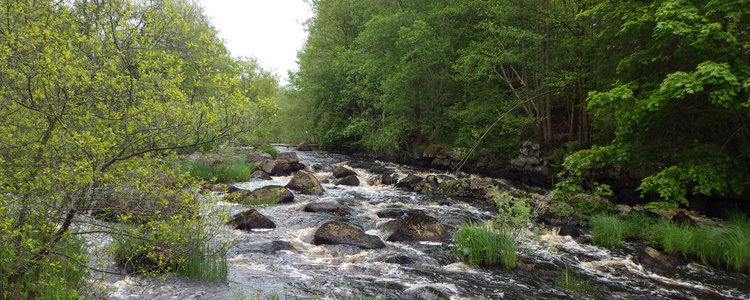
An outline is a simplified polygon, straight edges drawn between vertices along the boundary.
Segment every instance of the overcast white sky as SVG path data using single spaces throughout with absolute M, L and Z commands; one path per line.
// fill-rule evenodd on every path
M 274 70 L 279 76 L 282 85 L 286 84 L 288 79 L 287 70 L 297 69 L 296 54 L 301 48 L 307 36 L 302 23 L 312 17 L 312 12 L 309 5 L 302 0 L 200 0 L 200 4 L 205 8 L 206 14 L 212 18 L 213 25 L 219 30 L 220 37 L 224 39 L 227 47 L 232 56 L 249 56 L 257 58 L 266 69 Z

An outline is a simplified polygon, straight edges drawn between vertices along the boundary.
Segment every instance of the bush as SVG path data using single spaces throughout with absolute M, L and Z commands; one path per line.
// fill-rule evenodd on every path
M 193 177 L 205 181 L 217 183 L 223 183 L 247 181 L 252 173 L 256 168 L 255 163 L 249 163 L 238 157 L 233 157 L 233 158 L 215 163 L 208 163 L 199 161 L 193 162 L 185 162 L 182 167 Z
M 505 192 L 501 194 L 497 188 L 493 186 L 491 192 L 491 196 L 498 208 L 498 218 L 504 222 L 505 227 L 504 229 L 516 236 L 520 235 L 527 225 L 529 220 L 534 214 L 531 207 L 529 199 L 523 195 L 517 197 Z
M 208 243 L 213 233 L 207 231 L 199 219 L 195 218 L 184 218 L 177 216 L 171 220 L 156 222 L 138 226 L 126 225 L 125 231 L 131 232 L 131 235 L 114 235 L 114 256 L 116 265 L 125 272 L 150 276 L 162 273 L 173 273 L 193 279 L 215 282 L 225 281 L 227 276 L 226 246 Z
M 20 298 L 35 299 L 72 299 L 81 298 L 82 290 L 85 286 L 87 275 L 85 266 L 81 266 L 78 262 L 87 263 L 89 253 L 82 238 L 74 237 L 66 237 L 51 250 L 58 255 L 42 258 L 42 262 L 23 274 L 19 280 Z M 12 243 L 1 243 L 0 248 L 0 267 L 7 268 L 12 267 L 8 264 L 13 257 Z M 13 293 L 8 282 L 9 278 L 4 276 L 0 281 L 0 295 L 8 295 Z
M 473 223 L 469 223 L 461 227 L 454 235 L 453 248 L 453 252 L 460 257 L 463 261 L 472 266 L 484 265 L 491 266 L 500 264 L 508 269 L 516 268 L 517 262 L 517 251 L 516 240 L 506 233 L 501 231 L 497 232 L 487 224 L 479 225 Z
M 594 216 L 591 220 L 592 230 L 592 239 L 597 244 L 604 247 L 620 247 L 622 238 L 625 231 L 625 222 L 618 218 L 604 215 Z

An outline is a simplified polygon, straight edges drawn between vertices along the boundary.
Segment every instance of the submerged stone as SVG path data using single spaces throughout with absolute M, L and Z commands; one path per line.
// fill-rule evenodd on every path
M 332 203 L 309 203 L 304 207 L 303 211 L 307 212 L 326 213 L 335 213 L 343 216 L 350 215 L 349 209 L 345 206 L 340 204 Z
M 286 187 L 274 185 L 270 185 L 255 190 L 251 192 L 244 190 L 238 191 L 231 194 L 226 197 L 225 200 L 236 203 L 248 205 L 276 204 L 281 203 L 288 203 L 294 201 L 294 195 Z

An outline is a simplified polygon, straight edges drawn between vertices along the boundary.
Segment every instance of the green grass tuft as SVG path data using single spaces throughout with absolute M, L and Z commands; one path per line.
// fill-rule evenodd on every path
M 256 148 L 257 151 L 261 151 L 266 153 L 270 155 L 275 159 L 277 156 L 279 152 L 277 149 L 270 145 L 261 145 Z
M 626 226 L 624 221 L 618 218 L 604 215 L 594 216 L 591 220 L 592 230 L 592 239 L 597 244 L 604 247 L 620 247 L 622 239 L 623 238 Z
M 589 289 L 589 285 L 590 281 L 579 276 L 569 270 L 567 263 L 563 272 L 560 276 L 556 281 L 556 288 L 567 291 L 579 295 L 587 293 Z
M 508 269 L 516 268 L 517 264 L 517 248 L 516 241 L 508 234 L 504 232 L 496 232 L 485 224 L 479 225 L 468 223 L 460 228 L 454 235 L 454 246 L 453 250 L 455 254 L 462 258 L 463 261 L 472 266 L 484 265 L 488 266 L 501 265 Z
M 192 177 L 200 179 L 204 181 L 218 183 L 240 182 L 249 180 L 251 173 L 257 169 L 254 163 L 247 162 L 241 158 L 236 157 L 216 164 L 208 164 L 200 162 L 185 162 L 182 167 L 187 170 Z

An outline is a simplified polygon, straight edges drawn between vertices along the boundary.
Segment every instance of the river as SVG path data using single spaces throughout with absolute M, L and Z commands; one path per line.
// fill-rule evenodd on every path
M 574 238 L 557 235 L 555 228 L 531 229 L 537 225 L 531 220 L 528 232 L 519 245 L 520 259 L 525 267 L 509 270 L 499 267 L 471 268 L 451 255 L 450 244 L 386 242 L 386 248 L 369 250 L 343 245 L 313 245 L 312 240 L 318 226 L 334 219 L 357 226 L 385 241 L 389 234 L 379 228 L 390 219 L 377 217 L 377 211 L 387 208 L 419 209 L 453 229 L 470 219 L 479 220 L 494 219 L 495 213 L 481 201 L 453 198 L 443 199 L 397 189 L 392 186 L 368 185 L 367 181 L 375 176 L 362 169 L 355 169 L 361 182 L 360 186 L 337 186 L 333 184 L 323 184 L 326 192 L 319 196 L 296 194 L 294 203 L 258 208 L 259 212 L 275 222 L 278 228 L 267 230 L 241 231 L 225 226 L 218 228 L 218 238 L 231 241 L 233 245 L 228 252 L 229 270 L 228 283 L 207 283 L 171 277 L 146 281 L 134 277 L 112 276 L 101 283 L 112 290 L 110 299 L 270 299 L 276 296 L 280 299 L 369 299 L 374 296 L 380 299 L 747 299 L 750 288 L 750 279 L 743 275 L 690 263 L 669 274 L 656 274 L 645 269 L 635 261 L 638 244 L 626 243 L 624 248 L 610 249 L 594 246 L 588 233 L 582 229 L 582 237 Z M 300 162 L 308 166 L 315 164 L 329 166 L 358 160 L 352 157 L 314 151 L 297 153 Z M 353 211 L 348 217 L 329 213 L 311 213 L 301 211 L 305 205 L 313 202 L 328 202 L 346 205 Z M 235 214 L 248 208 L 224 202 L 220 196 L 206 198 L 205 214 L 209 215 L 222 209 Z M 234 184 L 240 188 L 252 190 L 267 185 L 285 185 L 292 177 L 273 177 L 272 180 L 258 180 Z M 389 165 L 403 175 L 413 173 L 425 175 L 423 171 L 400 165 Z M 324 180 L 331 173 L 317 172 L 315 176 Z M 282 152 L 293 152 L 293 148 L 276 146 Z M 296 250 L 283 250 L 284 246 L 292 245 Z

